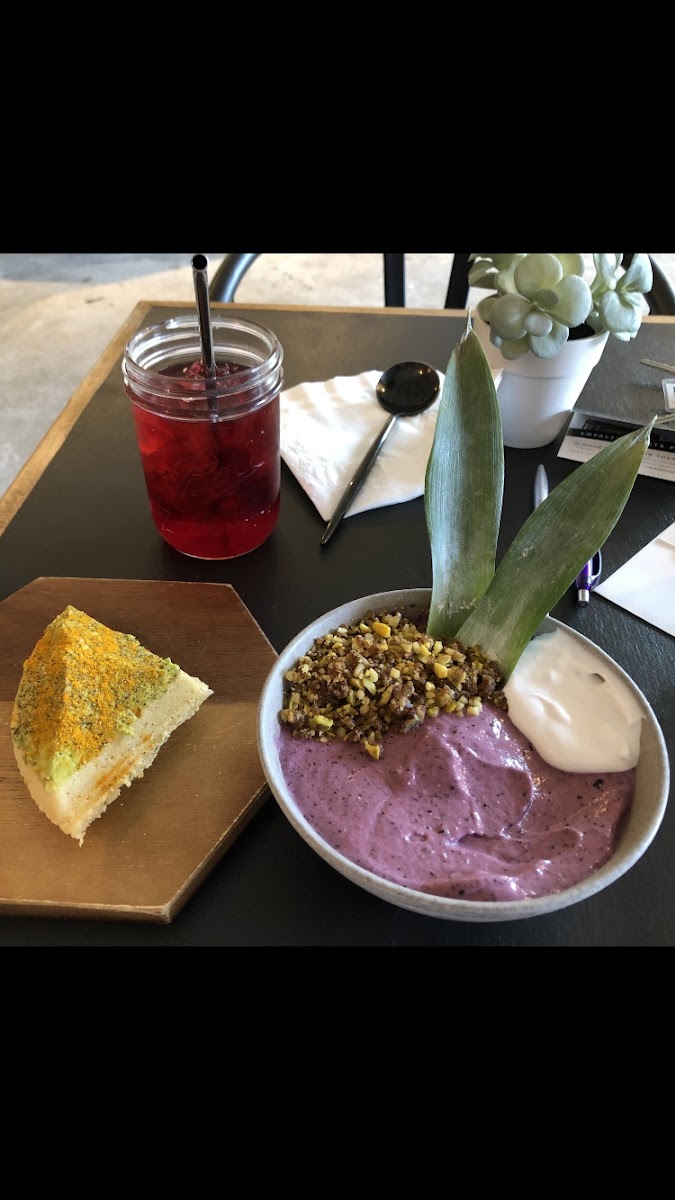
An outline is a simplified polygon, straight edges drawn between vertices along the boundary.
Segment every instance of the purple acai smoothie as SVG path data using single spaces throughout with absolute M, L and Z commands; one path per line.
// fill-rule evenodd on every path
M 281 769 L 298 807 L 315 831 L 350 861 L 380 877 L 417 891 L 472 901 L 514 901 L 558 892 L 587 878 L 611 856 L 621 821 L 631 803 L 636 769 L 588 774 L 563 771 L 547 764 L 505 713 L 486 703 L 479 715 L 460 717 L 446 712 L 407 733 L 388 734 L 382 757 L 375 762 L 360 745 L 293 737 L 288 727 L 279 727 L 278 744 Z

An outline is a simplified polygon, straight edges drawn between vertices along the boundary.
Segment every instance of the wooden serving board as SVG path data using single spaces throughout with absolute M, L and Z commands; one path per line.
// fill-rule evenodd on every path
M 15 915 L 93 918 L 170 922 L 269 796 L 257 749 L 257 707 L 262 686 L 277 654 L 231 585 L 128 580 L 44 577 L 37 579 L 0 603 L 0 913 Z M 12 709 L 24 662 L 45 628 L 70 603 L 111 628 L 135 635 L 144 646 L 206 682 L 214 690 L 196 714 L 173 733 L 145 775 L 133 782 L 87 830 L 82 847 L 48 820 L 31 799 L 16 764 L 9 730 Z

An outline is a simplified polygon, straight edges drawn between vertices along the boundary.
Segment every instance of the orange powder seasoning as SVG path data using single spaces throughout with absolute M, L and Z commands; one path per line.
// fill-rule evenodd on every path
M 12 717 L 12 733 L 27 762 L 44 773 L 55 755 L 65 751 L 74 770 L 94 758 L 104 746 L 118 735 L 129 731 L 145 706 L 164 692 L 180 668 L 169 659 L 161 658 L 143 647 L 133 635 L 114 631 L 72 606 L 68 606 L 47 628 L 25 663 Z

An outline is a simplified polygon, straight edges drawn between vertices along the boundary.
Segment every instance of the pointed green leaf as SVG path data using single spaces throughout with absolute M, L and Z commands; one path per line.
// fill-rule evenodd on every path
M 502 559 L 486 592 L 455 635 L 468 646 L 476 645 L 500 666 L 508 679 L 525 647 L 545 617 L 573 582 L 584 565 L 607 539 L 627 502 L 648 445 L 654 418 L 649 424 L 616 440 L 580 466 L 551 492 L 547 498 L 528 518 Z
M 431 550 L 433 583 L 427 631 L 432 637 L 451 638 L 485 591 L 493 577 L 503 497 L 504 457 L 501 418 L 492 373 L 480 340 L 472 329 L 470 316 L 466 329 L 450 358 L 440 399 L 436 427 L 425 478 L 425 510 Z

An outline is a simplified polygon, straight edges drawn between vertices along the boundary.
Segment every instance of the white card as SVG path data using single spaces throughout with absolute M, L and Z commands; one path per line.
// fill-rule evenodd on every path
M 583 462 L 593 457 L 607 444 L 631 429 L 638 428 L 636 424 L 594 416 L 590 414 L 575 410 L 572 415 L 565 436 L 558 452 L 558 457 Z M 646 451 L 639 471 L 640 475 L 675 481 L 675 415 L 671 427 L 662 427 L 652 430 L 650 447 Z

